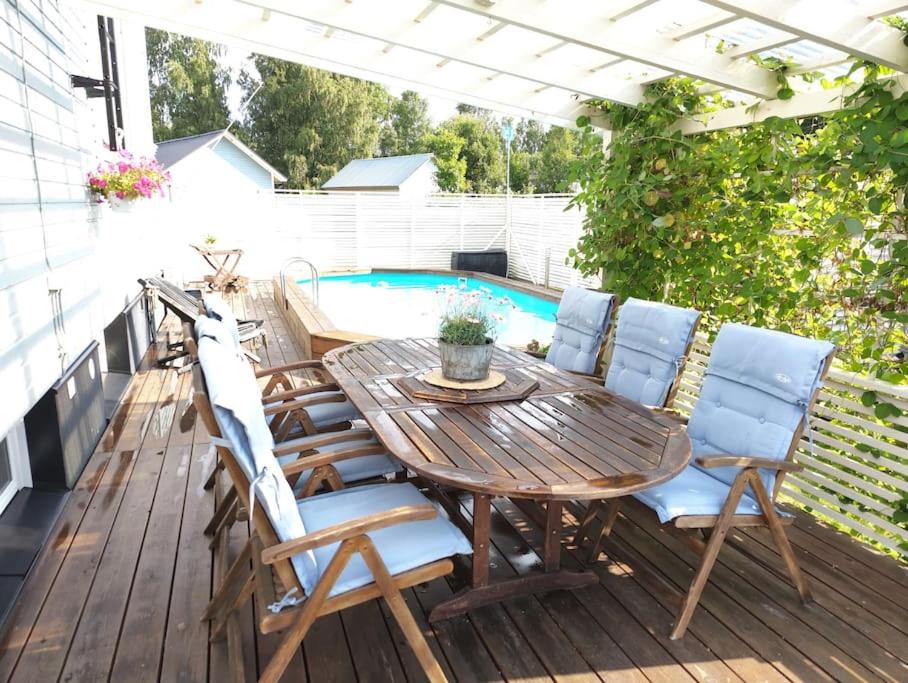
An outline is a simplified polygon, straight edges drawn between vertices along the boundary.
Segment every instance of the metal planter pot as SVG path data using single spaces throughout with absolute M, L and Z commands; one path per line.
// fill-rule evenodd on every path
M 489 375 L 494 346 L 492 339 L 487 339 L 485 345 L 470 346 L 450 344 L 440 340 L 438 342 L 440 354 L 442 373 L 444 377 L 451 380 L 468 381 L 476 381 L 486 379 Z

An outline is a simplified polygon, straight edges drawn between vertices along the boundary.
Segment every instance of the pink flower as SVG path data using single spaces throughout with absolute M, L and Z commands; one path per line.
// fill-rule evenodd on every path
M 120 173 L 125 173 L 129 171 L 130 169 L 129 164 L 128 164 L 124 162 L 120 162 L 117 164 L 117 168 Z
M 121 191 L 117 191 L 115 194 L 118 199 L 122 199 L 125 198 L 126 194 L 125 192 Z
M 102 189 L 106 188 L 108 184 L 107 180 L 103 178 L 99 178 L 101 179 L 97 179 L 97 186 Z

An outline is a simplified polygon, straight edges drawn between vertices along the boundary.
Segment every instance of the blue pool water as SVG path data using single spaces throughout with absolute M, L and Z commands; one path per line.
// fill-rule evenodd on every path
M 423 337 L 436 336 L 440 318 L 445 308 L 445 286 L 466 290 L 480 290 L 487 309 L 504 315 L 504 321 L 498 325 L 498 342 L 521 347 L 534 339 L 543 344 L 549 343 L 552 337 L 557 303 L 540 297 L 482 280 L 451 275 L 377 271 L 379 272 L 321 276 L 319 306 L 339 329 L 360 332 L 388 338 Z M 310 290 L 309 279 L 297 280 L 307 295 Z

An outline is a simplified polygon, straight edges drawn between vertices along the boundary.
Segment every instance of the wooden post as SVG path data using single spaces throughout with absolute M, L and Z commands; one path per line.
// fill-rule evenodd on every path
M 486 494 L 475 493 L 473 507 L 473 559 L 472 586 L 476 588 L 488 585 L 489 573 L 490 516 L 491 512 L 490 496 Z
M 561 501 L 550 500 L 546 505 L 546 519 L 544 545 L 544 566 L 546 572 L 556 572 L 560 567 L 560 543 L 562 524 L 561 525 L 562 509 L 563 505 Z

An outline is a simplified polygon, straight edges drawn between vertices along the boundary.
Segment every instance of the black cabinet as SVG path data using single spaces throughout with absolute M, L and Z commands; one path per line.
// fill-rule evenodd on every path
M 481 251 L 453 251 L 451 258 L 451 270 L 469 271 L 487 273 L 507 278 L 508 260 L 506 249 L 490 249 Z
M 99 440 L 106 425 L 106 420 L 98 353 L 99 344 L 95 341 L 74 361 L 60 378 L 25 416 L 25 427 L 34 488 L 50 489 L 72 488 Z

